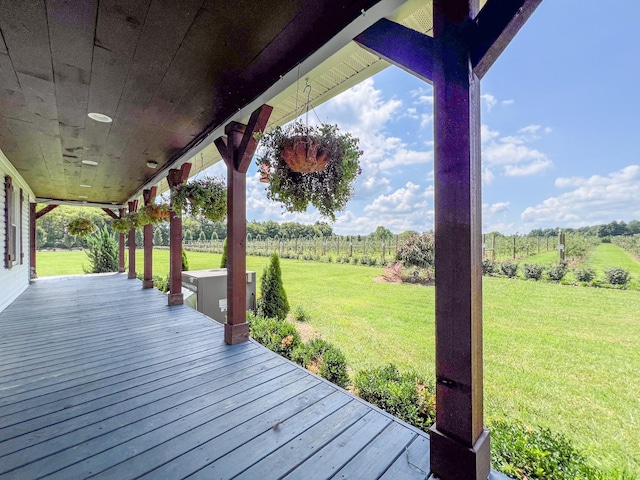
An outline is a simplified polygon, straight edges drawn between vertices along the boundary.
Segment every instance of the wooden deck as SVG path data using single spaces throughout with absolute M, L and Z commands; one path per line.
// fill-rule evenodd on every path
M 39 280 L 0 315 L 0 478 L 44 478 L 74 479 L 95 476 L 106 478 L 177 478 L 310 479 L 345 478 L 424 479 L 429 477 L 429 445 L 428 436 L 250 341 L 237 346 L 225 346 L 221 326 L 188 307 L 166 307 L 166 297 L 156 290 L 142 290 L 140 281 L 115 275 Z

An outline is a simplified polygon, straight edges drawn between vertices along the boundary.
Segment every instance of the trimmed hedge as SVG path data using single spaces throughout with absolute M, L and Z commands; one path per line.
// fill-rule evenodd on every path
M 255 316 L 249 314 L 247 315 L 250 326 L 250 336 L 267 348 L 286 358 L 291 359 L 293 351 L 301 345 L 301 338 L 294 325 L 277 319 L 269 319 Z
M 291 360 L 337 385 L 345 389 L 349 382 L 346 365 L 346 359 L 343 353 L 336 347 L 324 340 L 320 339 L 312 339 L 304 344 L 297 347 L 292 353 Z

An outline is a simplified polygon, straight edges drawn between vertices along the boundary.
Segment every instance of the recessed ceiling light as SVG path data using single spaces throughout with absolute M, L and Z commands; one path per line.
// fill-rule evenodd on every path
M 110 123 L 112 122 L 112 118 L 106 115 L 99 113 L 91 112 L 93 113 L 88 113 L 89 118 L 90 118 L 96 121 L 106 123 Z
M 83 184 L 82 184 L 78 186 L 81 186 L 79 187 L 86 188 L 91 188 L 91 185 Z
M 155 169 L 158 167 L 158 163 L 154 161 L 149 161 L 145 164 L 150 168 Z
M 98 163 L 94 161 L 90 160 L 82 160 L 82 163 L 86 165 L 94 166 L 98 165 Z
M 88 197 L 89 196 L 79 195 L 78 198 L 83 199 L 87 199 Z

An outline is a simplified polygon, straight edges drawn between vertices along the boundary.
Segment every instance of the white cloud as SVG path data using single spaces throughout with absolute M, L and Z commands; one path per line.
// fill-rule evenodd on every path
M 482 94 L 481 96 L 481 100 L 487 108 L 488 111 L 491 111 L 496 104 L 497 104 L 497 100 L 495 96 L 491 94 Z
M 618 171 L 602 176 L 560 178 L 556 179 L 555 185 L 559 188 L 572 188 L 572 190 L 547 199 L 535 206 L 526 208 L 521 214 L 521 218 L 528 226 L 547 225 L 554 225 L 570 227 L 577 227 L 609 222 L 613 218 L 619 218 L 623 215 L 628 218 L 635 218 L 640 216 L 640 165 L 630 165 Z
M 510 99 L 506 100 L 501 101 L 501 104 L 506 106 L 507 105 L 511 105 L 515 103 L 514 100 Z
M 502 233 L 508 232 L 512 232 L 514 228 L 514 224 L 508 221 L 510 204 L 509 200 L 504 202 L 498 202 L 491 204 L 484 203 L 482 206 L 483 230 L 485 232 L 498 231 Z
M 496 175 L 503 175 L 508 177 L 527 176 L 538 174 L 552 167 L 553 162 L 543 153 L 526 145 L 540 138 L 539 133 L 542 127 L 538 125 L 530 125 L 519 130 L 517 135 L 512 135 L 500 137 L 500 133 L 492 130 L 486 125 L 482 125 L 481 130 L 482 140 L 483 184 L 490 184 L 494 179 Z M 541 130 L 546 133 L 546 129 Z

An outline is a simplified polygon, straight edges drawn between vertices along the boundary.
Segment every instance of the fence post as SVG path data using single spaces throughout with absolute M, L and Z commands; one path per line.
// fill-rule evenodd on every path
M 516 259 L 517 247 L 516 243 L 517 241 L 517 235 L 514 235 L 513 244 L 513 259 Z
M 495 261 L 496 253 L 496 234 L 494 233 L 492 237 L 492 261 Z

